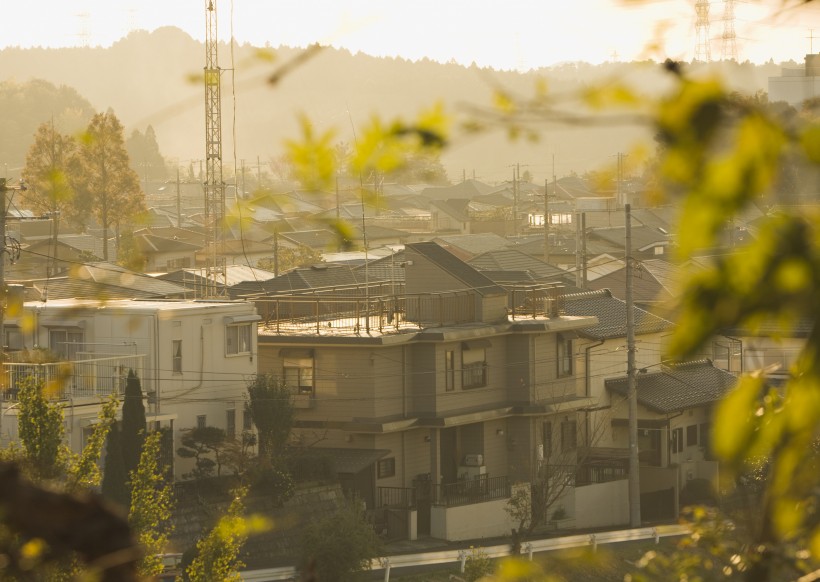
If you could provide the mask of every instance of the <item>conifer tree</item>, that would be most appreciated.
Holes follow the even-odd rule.
[[[121,438],[122,456],[126,479],[130,479],[130,475],[137,467],[139,463],[142,449],[146,434],[146,418],[140,379],[133,370],[129,370],[125,391],[122,413]]]
[[[129,489],[127,484],[128,478],[126,473],[123,459],[120,429],[119,423],[114,423],[111,427],[108,436],[106,448],[105,466],[101,489],[103,496],[125,508],[129,506],[130,500]]]

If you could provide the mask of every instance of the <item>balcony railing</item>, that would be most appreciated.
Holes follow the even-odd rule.
[[[129,370],[134,370],[142,379],[146,355],[115,355],[107,356],[99,355],[94,358],[87,357],[79,360],[41,363],[20,361],[3,363],[3,397],[7,400],[16,400],[20,384],[30,379],[43,384],[49,397],[58,400],[63,400],[82,397],[106,396],[113,393],[119,395],[123,393]]]
[[[489,477],[484,474],[475,478],[463,480],[449,484],[441,484],[435,485],[433,505],[452,507],[467,505],[508,498],[511,496],[511,488],[507,476]]]
[[[377,492],[377,507],[384,508],[402,508],[409,509],[416,507],[416,494],[415,489],[411,488],[397,487],[378,487]]]
[[[609,463],[595,462],[581,465],[557,464],[545,464],[541,466],[539,474],[540,478],[554,481],[559,480],[570,486],[581,486],[600,483],[604,483],[628,478],[628,466],[623,463],[615,462]]]

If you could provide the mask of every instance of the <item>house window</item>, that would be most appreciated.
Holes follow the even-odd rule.
[[[70,361],[76,360],[78,353],[82,351],[84,346],[84,332],[82,331],[63,329],[51,329],[49,332],[49,348],[54,354],[63,359]]]
[[[198,415],[196,418],[196,424],[198,429],[203,429],[207,426],[206,421],[206,415]]]
[[[285,357],[283,374],[285,384],[298,394],[312,394],[314,391],[314,358],[301,358]]]
[[[711,428],[710,423],[701,423],[699,426],[699,441],[700,445],[708,451],[711,434]]]
[[[172,340],[172,361],[173,365],[172,368],[174,374],[182,374],[182,340]]]
[[[686,446],[698,446],[698,425],[689,425],[686,429]]]
[[[253,325],[250,323],[228,325],[226,328],[226,352],[229,356],[233,355],[250,354],[252,349],[252,335]]]
[[[6,348],[11,351],[18,351],[23,349],[23,335],[20,329],[15,327],[7,327],[5,329],[5,337],[4,339]]]
[[[563,335],[559,334],[557,338],[557,376],[562,377],[573,375],[573,344],[572,339]]]
[[[487,342],[477,342],[464,342],[462,352],[462,389],[469,389],[483,387],[487,385],[488,381],[488,371],[486,359],[486,348]]]
[[[377,470],[377,476],[379,479],[391,477],[395,476],[395,457],[383,459],[378,461]]]
[[[452,349],[445,352],[445,387],[446,391],[453,391],[455,387],[455,353]]]
[[[542,427],[542,441],[544,457],[546,459],[550,457],[552,453],[552,422],[543,422]]]
[[[252,417],[250,411],[246,408],[243,412],[243,431],[252,431]]]
[[[683,434],[683,427],[679,428],[673,429],[671,436],[672,437],[671,444],[671,450],[673,454],[681,453],[684,447]]]
[[[564,421],[561,425],[561,452],[568,452],[577,449],[577,422],[573,420],[571,421]]]
[[[227,409],[226,412],[226,436],[230,439],[234,439],[236,435],[236,409]]]

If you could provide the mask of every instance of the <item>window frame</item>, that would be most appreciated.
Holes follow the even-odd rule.
[[[542,444],[544,456],[544,459],[548,459],[551,457],[554,445],[553,440],[553,425],[552,421],[542,421]]]
[[[173,339],[172,342],[172,373],[175,375],[180,375],[183,373],[182,362],[182,339]]]
[[[455,390],[455,350],[445,350],[445,392],[451,392]]]
[[[578,423],[576,418],[572,420],[566,420],[561,422],[561,453],[567,453],[578,449]]]
[[[225,351],[226,357],[230,357],[250,355],[253,353],[253,331],[255,324],[251,322],[230,323],[225,326]],[[230,336],[235,333],[235,337]],[[231,343],[236,344],[231,347]]]
[[[199,429],[204,429],[207,425],[207,415],[197,415],[196,418],[196,428]]]
[[[389,458],[380,459],[377,463],[377,479],[383,479],[387,478],[394,477],[396,473],[395,461],[396,461],[395,457],[387,457]]]
[[[679,454],[683,452],[684,444],[684,434],[683,427],[678,427],[671,430],[671,440],[670,447],[673,454]]]
[[[463,346],[461,353],[462,360],[461,363],[462,390],[468,390],[486,387],[489,383],[486,347],[471,347]]]
[[[83,351],[85,344],[85,333],[83,329],[72,327],[50,327],[48,331],[49,350],[60,358],[66,361],[75,361],[78,352]],[[55,336],[59,334],[63,334],[63,341],[55,341]],[[72,337],[79,337],[79,341],[71,341]]]
[[[563,334],[558,334],[556,340],[556,375],[560,378],[564,378],[574,376],[575,372],[575,366],[573,348],[573,338]]]
[[[315,372],[315,357],[292,357],[284,356],[282,364],[283,368],[282,377],[284,384],[297,394],[315,394],[316,383]],[[296,385],[289,381],[294,375],[295,370]]]
[[[698,438],[698,434],[699,430],[697,424],[695,424],[686,426],[686,447],[694,446],[698,446],[699,443]]]

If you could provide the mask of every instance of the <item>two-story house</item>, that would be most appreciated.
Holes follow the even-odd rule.
[[[250,423],[243,416],[247,381],[256,374],[257,316],[253,303],[227,300],[113,300],[108,302],[66,299],[46,302],[26,302],[14,317],[7,317],[4,323],[9,349],[4,362],[5,397],[2,403],[0,438],[5,441],[16,439],[15,385],[29,375],[50,384],[53,396],[63,401],[69,444],[74,451],[81,451],[88,428],[96,419],[101,399],[111,393],[122,394],[128,370],[133,369],[138,375],[146,397],[149,422],[173,428],[177,445],[183,429],[199,426],[217,426],[232,435]],[[177,477],[186,471],[184,463],[175,468]]]
[[[576,437],[578,410],[591,406],[575,347],[579,331],[598,323],[594,317],[561,315],[559,289],[545,285],[516,291],[503,288],[435,243],[406,244],[404,257],[405,281],[391,292],[339,297],[313,289],[310,295],[273,295],[255,300],[262,319],[259,338],[259,371],[279,375],[294,392],[296,409],[295,435],[331,453],[345,485],[385,519],[387,529],[400,529],[411,539],[423,533],[450,541],[508,534],[512,525],[504,509],[513,483],[529,483],[535,478],[541,457],[542,429],[546,422],[572,432],[567,447],[584,440]]]

